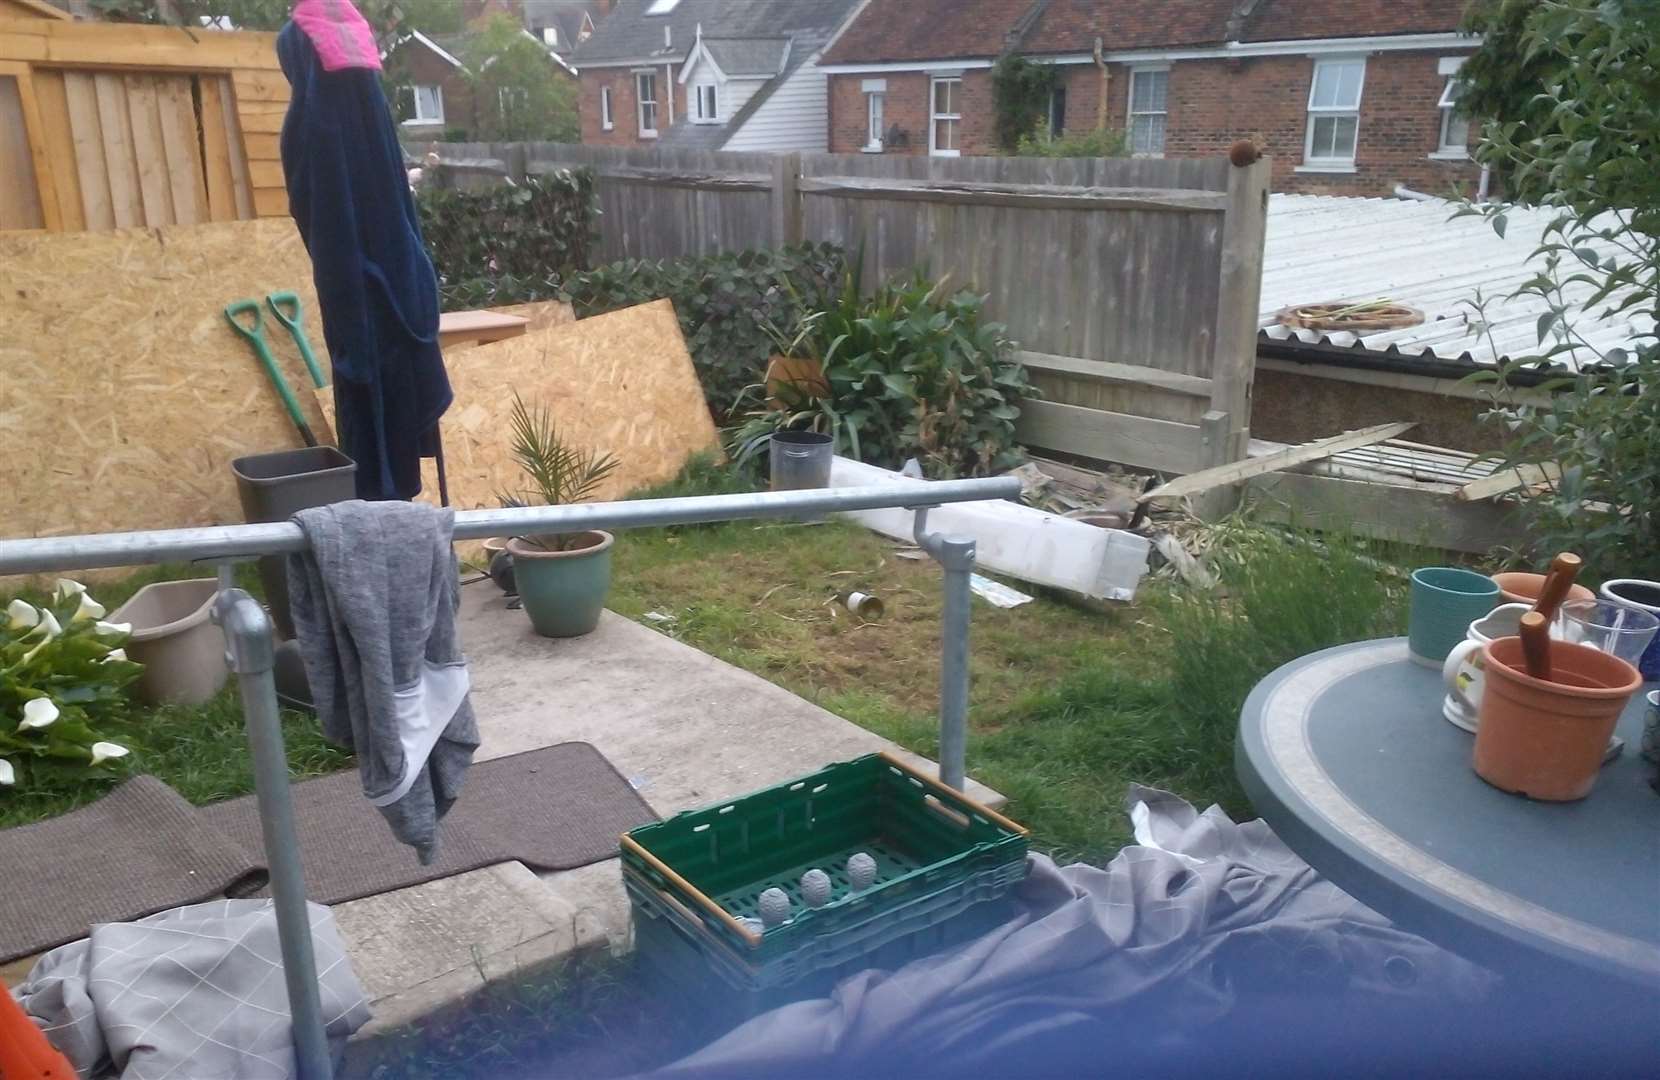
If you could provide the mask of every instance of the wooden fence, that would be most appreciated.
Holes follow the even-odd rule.
[[[287,207],[277,139],[288,98],[288,86],[278,67],[273,34],[39,19],[0,18],[0,229],[70,231],[178,224],[286,215]]]
[[[1028,445],[1168,472],[1187,472],[1245,457],[1269,169],[1267,161],[1236,169],[1224,158],[1171,160],[883,157],[878,155],[764,154],[537,144],[451,144],[440,148],[450,182],[479,183],[580,165],[597,174],[602,257],[664,258],[809,241],[830,241],[863,255],[867,281],[918,267],[988,294],[989,312],[1008,326],[1045,397],[1024,407],[1019,434]]]

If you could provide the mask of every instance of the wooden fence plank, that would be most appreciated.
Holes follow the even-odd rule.
[[[1069,209],[1151,209],[1181,212],[1215,212],[1227,208],[1227,197],[1212,192],[1171,190],[1165,191],[1106,188],[1067,188],[1045,185],[983,184],[975,185],[925,181],[855,178],[803,177],[798,188],[804,194],[902,201],[920,201],[938,204],[963,203],[984,206]]]
[[[1394,437],[1415,426],[1411,421],[1378,425],[1359,430],[1346,432],[1242,461],[1234,461],[1181,477],[1140,496],[1141,501],[1176,498],[1278,471],[1297,465],[1333,456],[1343,450],[1367,446]]]
[[[201,76],[197,80],[199,98],[205,192],[210,220],[225,221],[238,218],[234,176],[231,163],[231,148],[225,128],[226,113],[221,98],[223,78],[216,76]]]
[[[266,216],[266,211],[260,208],[249,175],[247,158],[244,151],[244,128],[238,110],[239,102],[230,77],[216,77],[230,164],[233,180],[233,189],[238,218],[252,218],[256,216]],[[283,190],[279,208],[272,214],[287,214],[286,190]],[[275,202],[268,197],[268,205]]]
[[[134,150],[126,88],[121,75],[109,72],[96,72],[92,77],[96,97],[100,132],[103,145],[103,157],[108,177],[114,223],[118,229],[145,225],[145,211]]]
[[[192,77],[187,75],[168,75],[156,77],[161,135],[166,158],[168,182],[175,220],[183,225],[209,221],[198,123],[192,95]]]
[[[1162,390],[1208,399],[1212,392],[1212,380],[1180,373],[1165,371],[1146,365],[1090,360],[1020,350],[1015,356],[1029,368],[1093,379],[1152,387]]]
[[[157,226],[177,223],[169,184],[168,165],[160,117],[160,103],[156,76],[141,74],[126,74],[121,77],[125,83],[128,111],[131,123],[132,148],[137,167],[138,183],[144,211],[144,225]]]
[[[27,73],[9,74],[0,69],[0,230],[38,229],[45,227],[38,174],[35,168],[20,86]]]
[[[65,73],[57,69],[38,68],[31,71],[50,174],[55,189],[62,229],[79,231],[87,227],[80,188],[79,167],[76,157],[72,126],[65,85]]]
[[[1024,401],[1015,433],[1022,443],[1110,462],[1179,473],[1194,472],[1199,466],[1199,427],[1193,425],[1042,401]]]
[[[93,74],[66,70],[63,77],[71,143],[73,150],[85,227],[89,229],[105,229],[117,227],[109,172],[105,157],[98,98]]]

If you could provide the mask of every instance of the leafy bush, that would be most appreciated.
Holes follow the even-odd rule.
[[[416,196],[422,231],[439,277],[441,297],[445,311],[547,299],[557,296],[561,281],[587,267],[597,238],[598,204],[592,176],[587,170],[560,170],[511,185],[505,184],[476,192],[422,188]]]
[[[1011,52],[997,61],[991,72],[994,113],[994,130],[999,147],[1009,152],[1030,137],[1027,133],[1046,127],[1052,94],[1059,83],[1057,66],[1047,63],[1036,63]]]
[[[1052,137],[1041,131],[1033,131],[1021,137],[1015,149],[1015,156],[1057,158],[1108,157],[1121,157],[1127,155],[1127,141],[1121,130],[1100,130]]]
[[[37,606],[17,598],[0,615],[0,787],[11,787],[35,778],[36,771],[92,775],[129,752],[124,746],[102,739],[96,725],[123,713],[127,701],[123,689],[142,672],[143,666],[127,659],[122,646],[131,629],[101,621],[105,611],[78,583],[61,579],[48,603]]]
[[[1021,400],[1034,393],[1001,324],[984,319],[983,298],[965,290],[953,294],[919,274],[885,283],[868,299],[862,297],[858,270],[848,271],[835,302],[821,313],[812,313],[781,343],[821,363],[830,394],[821,398],[785,391],[784,408],[760,408],[728,435],[739,461],[753,457],[776,430],[816,430],[834,436],[837,450],[867,462],[897,469],[908,457],[918,457],[928,475],[939,478],[986,475],[1017,463],[1014,429]],[[758,397],[764,389],[756,384],[748,392]]]
[[[463,73],[474,94],[476,131],[482,141],[580,141],[575,80],[566,78],[541,43],[527,34],[519,16],[496,12],[473,22],[462,52]]]
[[[1507,3],[1505,49],[1528,56],[1527,72],[1545,81],[1523,100],[1504,81],[1515,73],[1492,57],[1467,77],[1469,98],[1505,110],[1485,125],[1478,160],[1501,167],[1514,189],[1557,212],[1534,255],[1541,269],[1514,294],[1539,300],[1538,356],[1516,358],[1522,367],[1570,359],[1580,371],[1552,388],[1561,390],[1547,406],[1515,406],[1499,402],[1490,414],[1510,435],[1506,464],[1560,464],[1562,477],[1522,502],[1522,515],[1533,554],[1573,549],[1595,576],[1660,576],[1660,346],[1651,318],[1660,306],[1660,175],[1653,167],[1660,143],[1660,7],[1609,0],[1562,0],[1525,9]],[[1588,319],[1608,316],[1632,326],[1632,341],[1610,349],[1586,337],[1570,319],[1577,308]],[[1485,215],[1503,236],[1507,209],[1501,204],[1465,207],[1460,213]]]
[[[718,423],[725,423],[745,386],[760,378],[773,347],[769,331],[796,325],[804,313],[822,308],[831,299],[845,264],[844,252],[830,244],[810,244],[770,251],[749,251],[666,261],[624,260],[577,275],[566,281],[562,295],[572,303],[579,318],[665,298],[672,300],[711,411]]]

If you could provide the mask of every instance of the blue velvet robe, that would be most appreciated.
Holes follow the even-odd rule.
[[[437,449],[437,423],[453,398],[437,340],[439,307],[435,271],[425,250],[392,117],[375,71],[364,69],[324,70],[308,35],[290,22],[277,37],[279,60],[292,89],[280,143],[290,209],[309,252],[334,379],[333,385],[340,449],[357,463],[357,495],[364,499],[407,499],[421,491],[420,457]]]

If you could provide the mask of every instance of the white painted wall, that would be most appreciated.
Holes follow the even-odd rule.
[[[726,142],[722,148],[731,151],[789,151],[828,152],[828,102],[827,76],[816,64],[819,53],[815,53],[796,69]]]

